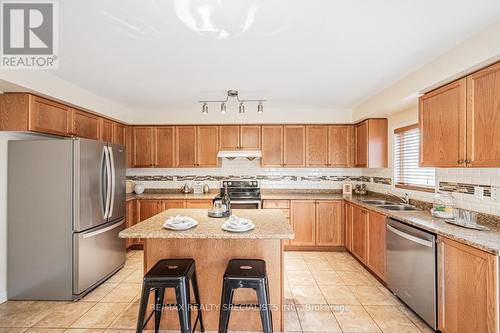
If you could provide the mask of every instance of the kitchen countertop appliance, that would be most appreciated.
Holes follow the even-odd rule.
[[[124,266],[126,254],[125,240],[118,237],[119,232],[125,228],[125,146],[87,139],[47,139],[43,140],[8,141],[8,189],[7,286],[8,300],[78,300]]]
[[[386,226],[387,283],[387,287],[428,324],[434,329],[437,330],[437,280],[436,267],[437,263],[436,246],[436,235],[427,232],[390,218]]]
[[[222,200],[222,194],[226,185],[229,196],[231,205],[231,209],[261,209],[261,194],[260,185],[257,180],[224,180],[221,184],[221,193],[213,200]]]

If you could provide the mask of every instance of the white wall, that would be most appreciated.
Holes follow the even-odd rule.
[[[6,284],[7,250],[7,187],[8,177],[7,173],[8,161],[8,140],[24,140],[36,138],[40,138],[40,136],[30,134],[16,133],[0,132],[0,304],[6,300],[7,290]]]
[[[369,98],[353,109],[353,119],[356,120],[372,116],[385,116],[417,105],[417,98],[421,92],[437,87],[456,78],[460,77],[474,70],[494,62],[500,59],[500,21],[495,23],[438,57],[433,61],[420,68],[379,93]]]

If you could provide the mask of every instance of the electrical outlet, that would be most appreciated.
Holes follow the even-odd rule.
[[[500,201],[500,188],[498,187],[491,187],[491,199],[494,201]]]
[[[475,186],[474,189],[474,195],[476,198],[480,198],[480,199],[484,197],[484,187],[479,186]]]

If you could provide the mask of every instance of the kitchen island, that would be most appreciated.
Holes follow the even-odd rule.
[[[266,261],[270,298],[273,310],[273,326],[275,331],[283,331],[284,310],[283,293],[283,241],[294,238],[293,231],[284,214],[277,210],[233,210],[233,215],[250,219],[255,225],[255,229],[242,233],[233,233],[222,230],[221,226],[226,219],[208,218],[206,209],[169,209],[125,230],[120,233],[120,238],[144,238],[144,272],[148,271],[157,261],[167,258],[191,258],[195,260],[205,326],[207,331],[216,331],[218,326],[223,274],[230,259],[239,258],[261,259]],[[238,331],[254,331],[262,329],[258,309],[233,309],[230,317],[229,330]],[[185,215],[193,218],[199,222],[197,227],[184,231],[172,231],[162,227],[168,216]],[[256,303],[257,299],[254,290],[240,289],[235,292],[233,303],[246,304]],[[162,316],[161,329],[179,329],[177,313],[172,309],[167,309]],[[165,303],[173,303],[174,295],[172,291],[167,290]]]

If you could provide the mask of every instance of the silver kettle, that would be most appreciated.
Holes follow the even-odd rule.
[[[208,185],[209,184],[204,184],[203,187],[203,193],[206,194],[210,193],[210,189]]]
[[[181,192],[185,194],[191,193],[193,190],[191,186],[186,182],[181,188]]]

